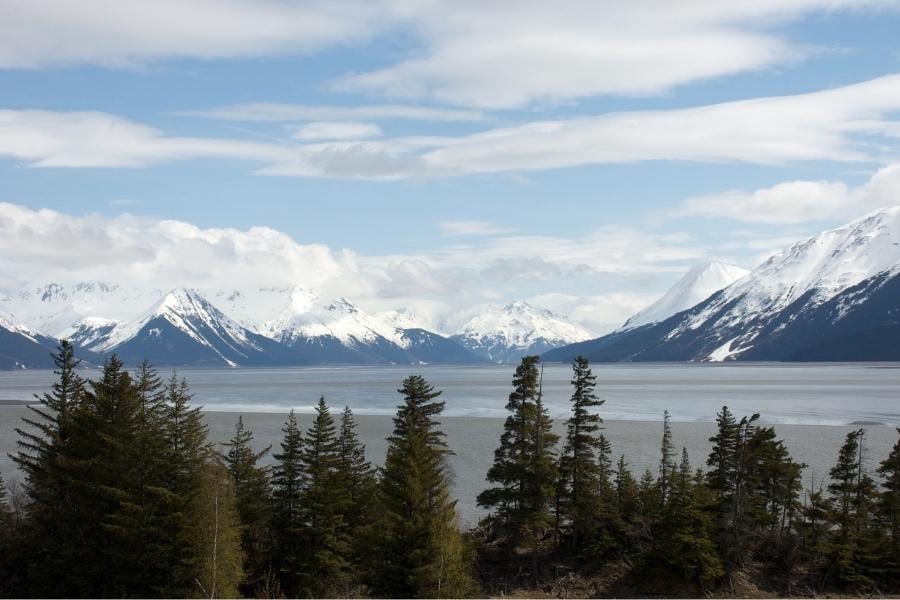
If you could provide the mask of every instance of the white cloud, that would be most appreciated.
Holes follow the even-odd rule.
[[[530,122],[519,126],[490,130],[459,138],[421,155],[431,172],[451,175],[519,170],[539,170],[602,163],[623,163],[653,160],[684,160],[700,162],[744,162],[762,164],[778,164],[818,160],[847,161],[883,160],[899,152],[895,140],[897,123],[889,116],[900,109],[900,75],[890,75],[858,84],[801,95],[759,98],[684,109],[619,113],[557,121]]]
[[[349,73],[338,81],[338,88],[373,92],[392,97],[427,98],[463,106],[505,108],[608,94],[631,95],[657,94],[691,82],[787,64],[805,57],[811,50],[782,33],[781,25],[816,12],[898,6],[896,0],[753,0],[670,2],[639,0],[619,3],[571,0],[559,6],[540,0],[413,2],[405,0],[312,0],[287,2],[274,0],[157,0],[151,3],[138,0],[7,0],[0,4],[0,68],[42,68],[86,64],[118,68],[186,57],[204,59],[293,55],[337,47],[356,47],[381,37],[401,37],[410,41],[408,54],[386,67],[369,72]],[[318,116],[314,120],[370,118]]]
[[[105,113],[0,110],[0,153],[34,166],[94,167],[99,166],[138,166],[192,158],[212,158],[246,160],[262,163],[256,172],[267,175],[350,178],[385,180],[418,177],[445,177],[483,173],[536,171],[593,164],[665,160],[786,164],[808,161],[881,162],[885,164],[900,161],[900,123],[892,117],[900,110],[900,75],[895,74],[848,86],[800,95],[758,98],[683,109],[614,113],[556,121],[533,122],[461,136],[413,136],[397,138],[306,143],[260,142],[232,139],[170,136],[154,128]]]
[[[777,31],[779,25],[812,12],[897,5],[895,1],[805,0],[659,2],[654,0],[636,0],[628,2],[567,2],[562,6],[539,0],[484,3],[474,0],[460,0],[451,4],[419,2],[399,7],[399,15],[422,43],[408,57],[392,65],[374,71],[348,74],[336,82],[337,89],[373,92],[399,98],[428,98],[457,105],[486,108],[514,108],[536,103],[557,102],[599,95],[658,95],[682,84],[794,62],[805,57],[811,49],[785,38]]]
[[[346,140],[357,140],[382,136],[382,130],[378,125],[371,123],[340,121],[326,121],[322,122],[312,122],[297,128],[291,137],[301,141]]]
[[[621,327],[629,318],[661,297],[662,293],[624,292],[581,297],[567,294],[552,293],[539,295],[528,299],[532,304],[548,308],[556,313],[565,315],[585,328],[593,334],[599,336]]]
[[[314,291],[324,298],[347,296],[373,311],[409,305],[437,323],[485,301],[487,296],[496,301],[545,297],[538,305],[564,310],[593,331],[620,320],[648,295],[648,283],[655,292],[706,254],[702,248],[621,227],[604,227],[589,235],[575,239],[535,236],[483,237],[473,246],[450,245],[426,252],[384,256],[363,256],[352,250],[300,243],[284,233],[263,226],[241,230],[229,228],[201,228],[187,222],[126,215],[111,218],[93,214],[78,216],[45,209],[34,210],[18,205],[0,203],[0,291],[13,292],[30,283],[99,281],[148,289],[169,289],[181,286],[215,289],[274,287],[300,286]],[[150,307],[122,307],[138,313]],[[565,304],[555,294],[571,297]]]
[[[875,208],[900,204],[900,162],[878,170],[863,186],[851,187],[840,181],[793,181],[751,191],[734,190],[687,199],[676,209],[668,213],[674,217],[689,217],[722,218],[754,223],[784,224],[831,219],[844,219],[853,217]]]
[[[267,161],[291,160],[292,155],[288,147],[229,139],[166,136],[159,130],[105,113],[95,112],[61,112],[30,110],[0,110],[0,155],[6,155],[36,167],[139,167],[170,161],[205,157]]]
[[[160,59],[190,57],[207,59],[312,52],[326,47],[365,40],[380,29],[382,6],[377,2],[352,2],[344,0],[312,0],[304,2],[284,2],[272,0],[158,0],[150,3],[139,0],[82,0],[76,3],[65,0],[8,0],[0,4],[0,68],[40,68],[64,65],[95,64],[111,67],[129,67]]]
[[[443,221],[439,223],[439,227],[443,232],[445,236],[483,236],[496,235],[510,233],[512,230],[508,228],[499,227],[489,221],[471,220],[457,220],[453,221]]]
[[[419,106],[390,104],[379,105],[336,106],[286,104],[258,102],[219,107],[205,110],[183,111],[179,113],[183,115],[242,122],[280,122],[338,120],[417,120],[439,122],[457,122],[480,121],[486,118],[481,111],[437,108]]]

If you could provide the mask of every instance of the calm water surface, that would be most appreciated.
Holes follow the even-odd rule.
[[[711,421],[724,403],[738,414],[760,412],[768,422],[799,424],[847,424],[857,422],[876,422],[900,427],[900,364],[660,364],[594,365],[599,394],[606,402],[602,410],[606,418],[624,420],[658,420],[667,408],[675,421]],[[321,394],[334,406],[350,405],[358,414],[380,415],[393,413],[400,398],[396,391],[405,375],[419,373],[444,392],[448,416],[503,417],[514,368],[510,366],[457,367],[400,367],[296,368],[225,370],[219,369],[185,369],[178,372],[189,380],[196,402],[215,412],[283,412],[291,408],[309,413]],[[26,400],[48,388],[54,377],[49,371],[0,372],[0,400]],[[546,404],[556,417],[568,412],[571,369],[565,365],[546,365],[543,377]]]

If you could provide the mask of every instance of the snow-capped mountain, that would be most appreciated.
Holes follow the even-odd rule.
[[[371,315],[345,298],[323,304],[313,293],[296,288],[291,295],[289,305],[279,316],[265,324],[263,332],[306,357],[318,356],[318,362],[360,364],[395,363],[400,364],[419,363],[478,362],[478,358],[454,342],[426,329],[405,327],[422,323],[414,314],[405,310],[388,312]]]
[[[621,331],[652,323],[661,322],[675,314],[691,308],[718,291],[727,287],[751,272],[741,267],[718,261],[712,261],[696,266],[689,271],[657,301],[633,316],[622,326]]]
[[[898,360],[900,349],[896,343],[900,313],[900,206],[876,211],[848,224],[799,242],[770,258],[753,272],[695,306],[659,323],[644,325],[548,353],[545,359],[567,361],[579,353],[599,361],[682,360],[707,361],[738,360]]]
[[[0,310],[0,369],[49,369],[55,367],[51,354],[56,351],[58,341],[53,338],[37,333],[21,323],[10,313]],[[76,351],[77,358],[93,363],[97,362],[98,357],[88,352]]]
[[[485,310],[465,324],[453,338],[461,343],[466,348],[492,362],[499,363],[518,362],[523,355],[539,354],[558,347],[591,338],[587,331],[567,321],[562,317],[548,310],[535,307],[524,301],[516,301],[500,308]]]
[[[68,285],[53,283],[36,284],[12,294],[0,297],[0,307],[15,315],[26,326],[47,335],[60,338],[70,333],[84,322],[91,327],[99,320],[112,321],[129,321],[139,317],[149,307],[163,296],[163,290],[118,285],[104,282],[91,281]]]
[[[142,317],[130,322],[118,324],[98,335],[96,327],[83,337],[89,350],[100,353],[115,353],[127,364],[137,363],[145,359],[158,366],[179,365],[191,365],[228,366],[286,364],[290,362],[288,352],[278,343],[243,327],[231,319],[195,290],[181,288],[169,292]],[[109,323],[101,323],[101,329],[108,327]],[[75,333],[85,331],[84,326]]]

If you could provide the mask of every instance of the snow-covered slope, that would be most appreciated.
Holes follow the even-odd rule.
[[[723,262],[712,261],[695,267],[688,272],[658,300],[629,319],[621,329],[625,330],[651,323],[661,322],[675,314],[693,307],[716,292],[727,287],[748,274],[749,270]]]
[[[54,367],[50,352],[55,350],[56,340],[42,335],[31,330],[17,321],[16,317],[0,309],[0,369],[40,368],[45,369]]]
[[[900,223],[900,206],[878,210],[846,225],[799,242],[770,258],[753,272],[694,307],[664,321],[614,333],[586,343],[573,345],[548,354],[547,360],[567,360],[579,353],[596,360],[694,360],[698,361],[757,360],[896,360],[896,322],[900,313]]]
[[[328,303],[321,303],[316,295],[301,289],[295,289],[291,295],[289,306],[277,317],[265,324],[264,332],[271,337],[290,345],[303,338],[331,337],[350,347],[364,346],[385,340],[404,348],[402,331],[387,320],[378,318],[366,312],[345,298],[340,298]]]
[[[263,328],[265,334],[294,350],[301,361],[325,364],[359,364],[468,363],[479,362],[479,358],[452,341],[427,329],[424,322],[411,312],[404,309],[373,314],[367,313],[344,297],[324,304],[311,292],[299,288],[292,291],[288,306],[275,318],[265,324]]]
[[[62,337],[87,318],[121,321],[129,321],[139,317],[146,308],[158,300],[163,294],[162,290],[119,285],[95,281],[68,285],[53,283],[36,284],[0,298],[0,307],[16,315],[22,323],[33,330],[55,337]]]
[[[492,362],[501,363],[517,362],[522,356],[542,353],[557,347],[591,338],[587,331],[567,321],[562,317],[548,310],[535,307],[526,302],[516,301],[500,308],[487,309],[470,320],[453,338],[470,350]]]
[[[115,352],[125,363],[135,363],[146,359],[157,365],[219,365],[232,366],[288,363],[287,353],[280,345],[239,325],[210,303],[205,297],[195,290],[180,288],[169,292],[141,318],[114,326],[109,332],[95,338],[87,347],[92,351],[104,353]]]

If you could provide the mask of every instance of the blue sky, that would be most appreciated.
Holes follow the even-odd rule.
[[[6,258],[0,288],[56,277],[158,278],[168,284],[191,284],[177,268],[119,263],[57,271],[30,233],[91,237],[102,231],[113,250],[126,221],[151,252],[159,241],[148,233],[162,220],[182,221],[203,232],[226,227],[244,236],[254,226],[287,234],[300,249],[321,244],[342,266],[331,271],[317,262],[286,267],[290,283],[323,287],[323,293],[346,293],[375,308],[408,303],[435,318],[483,303],[525,298],[572,315],[592,331],[607,329],[647,303],[696,263],[715,258],[751,267],[784,244],[900,200],[900,36],[900,3],[889,1],[853,2],[805,0],[668,3],[524,2],[317,2],[222,0],[140,2],[93,0],[83,2],[0,0],[0,197]],[[299,275],[315,268],[326,271],[310,281]],[[420,284],[398,292],[412,272]],[[226,251],[207,266],[215,272]]]

